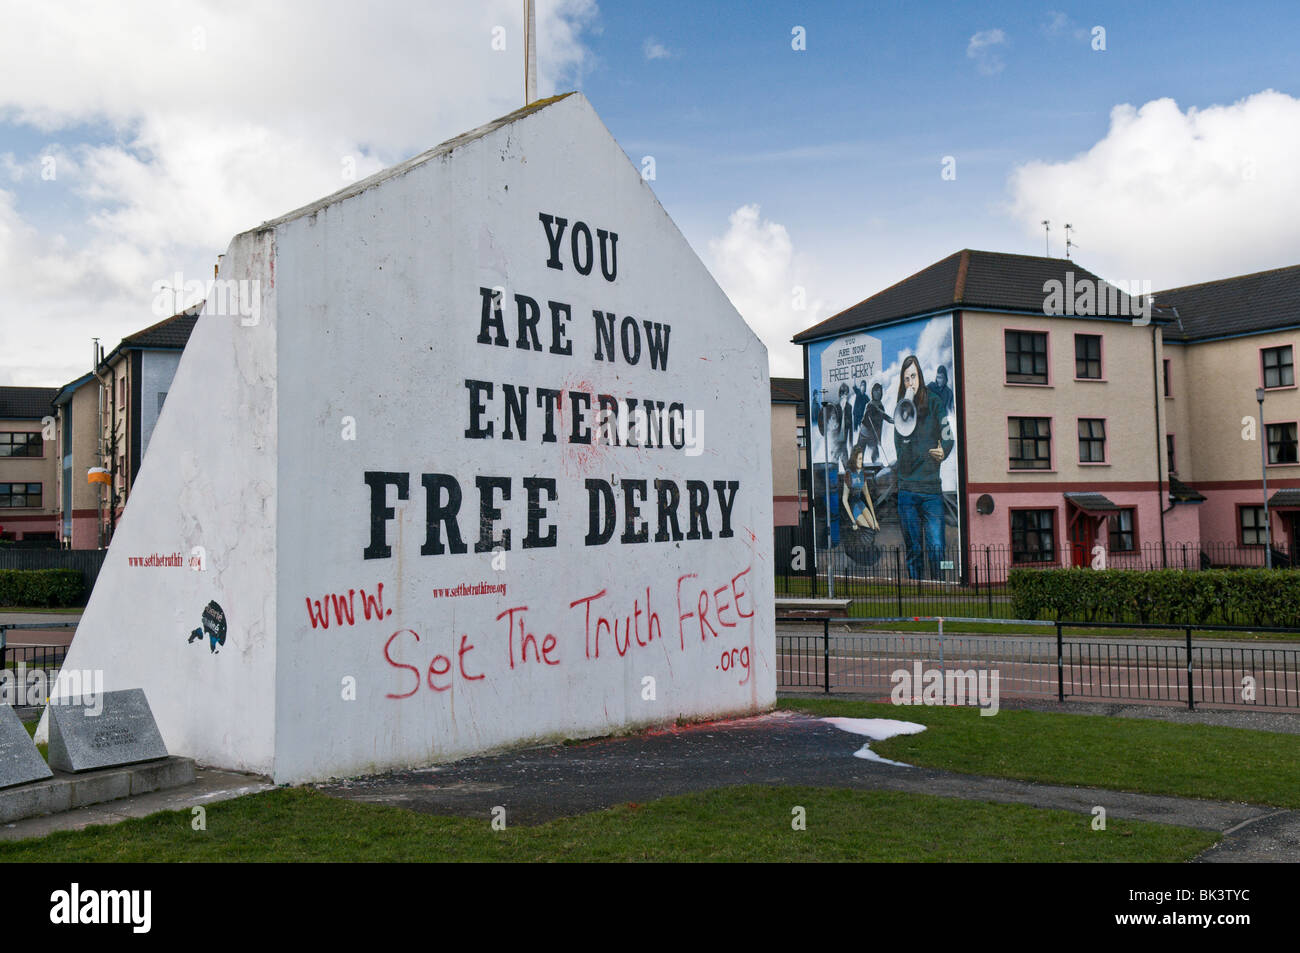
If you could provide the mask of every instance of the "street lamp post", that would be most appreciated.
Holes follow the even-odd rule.
[[[1263,419],[1263,405],[1265,394],[1265,388],[1256,388],[1256,397],[1259,409],[1259,430],[1261,442],[1261,470],[1263,485],[1265,533],[1266,541],[1266,568],[1272,569],[1271,546],[1271,533],[1267,481],[1268,445],[1266,432]]]

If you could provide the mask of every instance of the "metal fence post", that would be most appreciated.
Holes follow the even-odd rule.
[[[1194,709],[1194,697],[1192,663],[1192,630],[1189,625],[1185,629],[1186,638],[1187,670],[1188,706],[1190,711]]]
[[[991,619],[993,616],[993,599],[991,586],[992,580],[990,558],[990,548],[986,544],[985,551],[986,572],[985,576],[988,605],[988,614]]]
[[[1056,623],[1057,656],[1058,678],[1058,701],[1063,703],[1065,698],[1063,675],[1063,647],[1062,626],[1059,620]]]
[[[894,553],[896,589],[897,607],[897,614],[901,617],[903,613],[901,569],[900,549],[895,545]]]
[[[823,621],[824,636],[823,641],[824,681],[824,693],[830,693],[830,662],[829,639],[829,617],[825,617]]]

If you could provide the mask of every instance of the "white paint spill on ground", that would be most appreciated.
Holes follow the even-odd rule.
[[[870,719],[838,717],[820,719],[850,733],[862,735],[876,741],[885,740],[894,736],[915,734],[925,730],[925,726],[917,723],[888,719]],[[872,751],[868,742],[855,752],[853,756],[881,763],[911,768],[911,765],[886,759]]]

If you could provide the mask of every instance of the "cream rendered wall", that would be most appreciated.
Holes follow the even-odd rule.
[[[1261,349],[1291,345],[1293,360],[1300,355],[1300,333],[1290,330],[1194,344],[1185,348],[1188,381],[1189,425],[1195,451],[1194,460],[1196,487],[1208,500],[1198,508],[1202,538],[1215,543],[1234,544],[1240,539],[1237,505],[1261,506],[1264,498],[1261,473],[1263,435],[1257,423],[1259,408],[1254,391],[1262,385]],[[1294,386],[1266,390],[1264,409],[1264,423],[1300,422],[1300,389]],[[1270,497],[1277,489],[1300,487],[1300,465],[1268,465],[1267,470]],[[1280,513],[1270,511],[1274,541],[1289,548],[1300,546],[1300,540],[1290,539]]]
[[[804,465],[805,451],[798,447],[797,429],[804,421],[796,415],[796,405],[772,403],[771,408],[772,471],[775,525],[798,525],[800,513],[798,475],[799,469]]]
[[[1158,544],[1162,496],[1156,491],[1156,430],[1152,375],[1152,329],[1125,321],[1089,320],[1066,316],[1014,315],[962,310],[962,328],[968,487],[969,540],[973,548],[988,546],[1006,552],[1011,542],[1010,511],[1015,508],[1055,509],[1057,549],[1067,544],[1064,492],[1097,490],[1119,505],[1136,509],[1138,544]],[[1013,471],[1008,468],[1008,416],[1052,418],[1052,470]],[[1005,330],[1044,332],[1048,334],[1048,385],[1006,384]],[[1077,420],[1084,417],[1106,420],[1107,462],[1100,465],[1079,463]],[[1102,380],[1075,380],[1075,333],[1102,337]],[[984,516],[975,512],[975,500],[986,491],[995,498],[995,512]]]
[[[1300,356],[1300,335],[1292,330],[1190,345],[1185,347],[1192,436],[1197,449],[1195,463],[1197,480],[1213,484],[1225,481],[1259,481],[1261,458],[1259,442],[1242,439],[1247,419],[1255,421],[1259,412],[1254,390],[1262,385],[1260,349],[1291,345],[1293,357]],[[1295,386],[1267,390],[1264,405],[1265,423],[1300,420],[1300,389]],[[1269,479],[1300,479],[1300,465],[1269,466]]]
[[[1152,339],[1150,327],[1133,326],[1129,322],[1089,320],[1067,317],[1025,316],[963,311],[968,477],[970,483],[1038,483],[1043,481],[1098,484],[1156,481],[1154,405],[1152,391]],[[1007,421],[1008,416],[1052,417],[1054,466],[1052,472],[1008,470]],[[1048,335],[1049,385],[1008,384],[1005,380],[1004,330],[1045,331]],[[1079,464],[1076,419],[1081,417],[1106,418],[1108,464],[1100,465]],[[1074,333],[1102,336],[1103,381],[1075,381]]]
[[[20,539],[27,533],[58,531],[54,515],[58,508],[57,493],[58,457],[56,440],[42,440],[42,457],[0,457],[0,483],[40,483],[42,487],[41,505],[37,507],[5,508],[0,510],[0,524],[6,533]],[[25,433],[43,433],[42,420],[0,420],[0,432]]]

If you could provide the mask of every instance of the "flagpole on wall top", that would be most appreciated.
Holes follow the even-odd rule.
[[[524,0],[525,28],[525,107],[537,100],[536,22],[534,3],[530,0]]]

